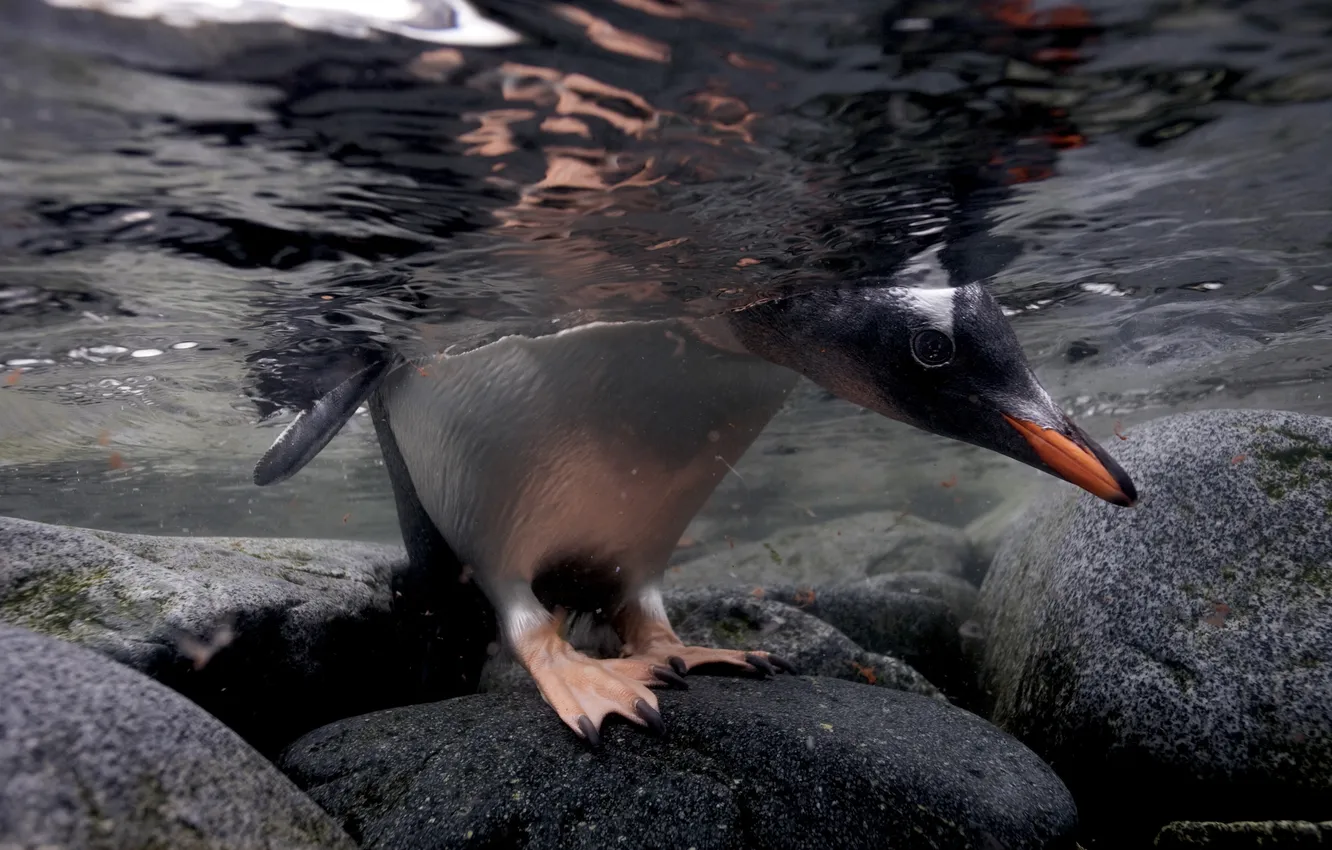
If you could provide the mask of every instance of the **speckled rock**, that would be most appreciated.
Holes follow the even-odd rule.
[[[1205,848],[1211,850],[1283,850],[1287,848],[1332,847],[1332,822],[1317,823],[1294,821],[1265,821],[1260,822],[1178,822],[1169,824],[1159,832],[1152,846],[1166,850],[1187,850],[1191,848]]]
[[[0,620],[92,648],[155,678],[199,703],[262,750],[273,753],[306,731],[331,720],[401,703],[437,698],[470,689],[448,664],[426,668],[431,642],[423,639],[404,603],[420,604],[419,594],[395,599],[393,584],[403,578],[404,554],[400,547],[333,541],[221,538],[179,538],[121,534],[0,518]]]
[[[801,674],[834,678],[908,691],[940,699],[944,698],[940,690],[920,673],[896,657],[866,650],[825,622],[786,604],[726,589],[703,588],[665,593],[666,610],[679,637],[686,643],[720,648],[769,651],[792,663]],[[481,692],[536,691],[534,682],[506,651],[489,660],[481,676]],[[608,629],[575,629],[569,639],[578,648],[604,657],[618,654],[618,641]],[[717,674],[728,675],[718,668]]]
[[[291,746],[280,764],[368,850],[445,850],[449,848],[504,848],[579,850],[586,848],[806,848],[1071,847],[1077,813],[1065,789],[1043,763],[1021,745],[972,714],[916,695],[825,679],[782,677],[764,681],[699,676],[688,691],[660,692],[667,735],[659,739],[625,723],[608,723],[602,749],[591,753],[534,693],[486,694],[386,711],[342,721],[312,732]]]
[[[963,651],[960,625],[971,617],[978,591],[964,580],[943,573],[885,573],[870,578],[810,588],[789,585],[765,589],[765,598],[794,606],[828,623],[867,650],[900,658],[950,695],[974,689],[974,674]]]
[[[0,626],[0,830],[0,848],[95,848],[99,850],[242,848],[285,850],[355,850],[341,828],[248,745],[198,707],[159,684],[96,653],[22,629]]]
[[[733,548],[722,542],[679,553],[665,580],[668,587],[734,586],[750,587],[788,583],[814,585],[893,572],[937,572],[962,577],[975,570],[973,544],[962,530],[895,511],[867,513],[783,531],[758,542],[735,544]]]
[[[1128,431],[1128,440],[1113,446],[1143,496],[1136,510],[1117,509],[1064,487],[1042,502],[1005,541],[985,582],[979,604],[987,637],[983,676],[993,701],[992,718],[1050,761],[1078,796],[1084,819],[1093,829],[1141,830],[1146,839],[1166,820],[1324,819],[1332,814],[1332,419],[1273,412],[1210,411],[1162,418]]]
[[[677,633],[684,643],[732,649],[769,651],[790,662],[800,674],[841,679],[911,692],[943,700],[943,695],[937,687],[904,661],[889,655],[868,651],[824,621],[789,605],[748,594],[729,593],[715,589],[684,590],[665,593],[666,610]]]

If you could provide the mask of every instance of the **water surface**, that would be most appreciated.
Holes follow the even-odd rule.
[[[893,273],[910,255],[937,245],[955,277],[989,279],[1050,391],[1104,443],[1165,412],[1232,405],[1329,413],[1332,258],[1332,10],[1316,1],[1080,4],[707,2],[703,0],[482,4],[481,13],[524,38],[510,47],[452,47],[380,32],[331,33],[270,23],[183,28],[44,5],[40,0],[3,0],[0,31],[0,514],[133,532],[397,538],[396,518],[368,416],[361,416],[291,483],[258,490],[249,470],[290,414],[369,351],[437,344],[476,345],[515,322],[639,318],[717,311],[759,297]],[[750,537],[774,526],[887,507],[959,524],[1046,480],[1031,469],[879,419],[805,385],[717,493],[699,529]]]

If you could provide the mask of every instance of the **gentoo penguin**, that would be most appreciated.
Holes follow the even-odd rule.
[[[1125,472],[1063,413],[1034,376],[999,305],[980,284],[931,288],[903,287],[897,278],[848,288],[813,291],[710,318],[591,324],[542,336],[511,335],[466,353],[374,365],[355,375],[287,428],[256,467],[255,481],[262,485],[285,479],[314,457],[362,402],[369,398],[390,428],[420,503],[494,605],[505,641],[566,725],[595,746],[604,717],[615,713],[660,732],[663,725],[651,686],[684,684],[683,676],[698,665],[720,663],[763,674],[787,666],[772,655],[684,645],[674,633],[663,606],[661,580],[676,541],[719,482],[777,411],[801,374],[855,404],[932,432],[988,448],[1059,476],[1116,505],[1133,505],[1137,492]],[[575,651],[562,634],[562,615],[551,610],[601,610],[624,644],[621,658],[599,659]]]

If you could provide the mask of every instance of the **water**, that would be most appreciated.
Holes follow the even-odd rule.
[[[1321,3],[1085,3],[1081,11],[966,3],[618,2],[487,4],[487,17],[525,37],[504,48],[443,47],[340,22],[343,35],[270,23],[184,28],[8,0],[0,4],[0,465],[0,514],[130,532],[397,539],[392,502],[368,417],[362,415],[291,483],[259,490],[249,469],[286,420],[280,410],[305,403],[367,348],[478,344],[514,322],[638,318],[712,311],[774,293],[889,273],[914,252],[946,240],[948,261],[960,277],[988,276],[1050,391],[1099,439],[1170,411],[1237,405],[1328,413],[1332,284],[1331,12]],[[804,387],[718,491],[699,527],[745,537],[777,526],[888,507],[961,524],[1045,479],[993,455],[916,433]]]

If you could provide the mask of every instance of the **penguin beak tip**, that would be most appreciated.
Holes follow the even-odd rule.
[[[1020,433],[1045,467],[1059,477],[1112,504],[1123,507],[1132,507],[1138,502],[1138,494],[1132,480],[1104,450],[1082,435],[1079,429],[1069,423],[1075,439],[1032,421],[1005,414],[1003,418]]]

